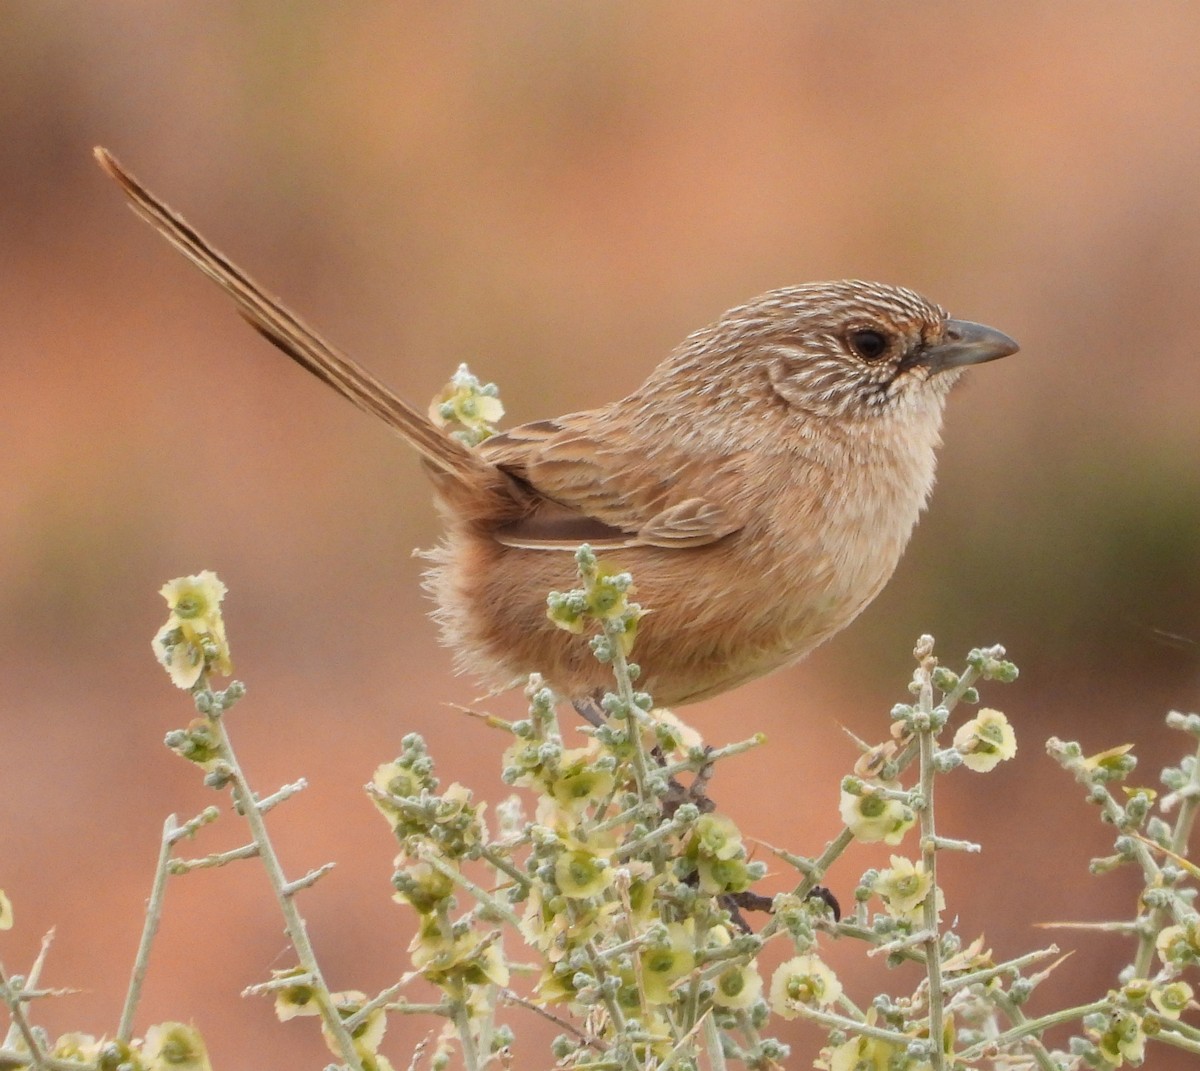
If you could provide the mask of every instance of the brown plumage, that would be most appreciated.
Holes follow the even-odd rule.
[[[546,616],[546,594],[575,586],[573,550],[586,540],[606,564],[633,573],[639,602],[651,611],[640,624],[636,655],[645,672],[642,685],[666,706],[706,698],[797,660],[852,621],[889,579],[931,490],[945,397],[963,367],[1014,353],[1017,343],[993,329],[957,319],[908,289],[860,281],[813,283],[773,291],[731,311],[685,340],[631,395],[598,408],[512,428],[472,450],[460,444],[300,322],[98,148],[99,163],[123,186],[135,209],[233,297],[248,322],[287,354],[363,409],[383,420],[421,453],[446,530],[426,578],[444,638],[462,667],[492,686],[508,685],[537,670],[565,697],[581,701],[610,685],[609,670],[594,660],[585,641],[556,627]]]

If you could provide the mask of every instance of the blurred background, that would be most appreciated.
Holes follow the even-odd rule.
[[[165,579],[211,567],[223,578],[236,673],[250,688],[231,726],[243,761],[263,793],[304,775],[311,787],[270,821],[292,874],[335,858],[339,867],[301,901],[333,985],[378,989],[406,970],[411,916],[389,900],[393,842],[360,788],[413,729],[427,737],[443,775],[498,801],[500,736],[448,707],[477,696],[437,645],[412,553],[439,532],[418,465],[395,440],[247,331],[224,297],[128,211],[90,156],[100,143],[274,292],[414,402],[425,403],[461,361],[501,385],[512,423],[591,406],[629,391],[686,334],[753,294],[791,282],[852,276],[902,283],[1019,339],[1020,355],[972,372],[951,401],[935,500],[892,584],[856,624],[801,665],[685,712],[713,744],[765,730],[771,746],[725,764],[711,793],[751,836],[814,855],[837,830],[837,784],[856,756],[843,727],[875,741],[906,690],[914,638],[930,631],[952,667],[975,644],[1003,642],[1023,671],[1017,685],[984,693],[1018,728],[1020,756],[987,778],[959,771],[940,789],[941,832],[983,842],[984,856],[944,860],[950,915],[1006,957],[1055,940],[1076,952],[1035,997],[1035,1011],[1102,995],[1130,950],[1117,939],[1037,930],[1039,921],[1127,917],[1139,884],[1132,872],[1089,877],[1088,858],[1110,851],[1110,833],[1041,748],[1049,734],[1080,739],[1089,752],[1136,740],[1145,784],[1186,745],[1162,725],[1165,711],[1200,706],[1200,76],[1200,9],[1190,5],[765,3],[250,4],[219,0],[99,5],[9,0],[0,37],[0,719],[0,883],[15,904],[17,928],[0,936],[6,968],[25,970],[44,930],[58,928],[44,983],[83,990],[37,1008],[49,1028],[114,1033],[165,816],[220,802],[160,740],[192,712],[150,656]],[[246,864],[173,881],[138,1023],[193,1019],[220,1067],[321,1067],[329,1058],[312,1022],[276,1023],[267,1000],[238,993],[292,961],[261,870]],[[843,942],[829,953],[860,1000],[881,966]],[[846,902],[863,868],[886,863],[887,851],[859,847],[829,883]],[[432,1023],[393,1019],[385,1051],[400,1068]],[[548,1064],[543,1025],[518,1018],[521,1060]],[[229,816],[193,846],[199,855],[242,840]],[[797,1022],[784,1035],[806,1067],[820,1036]],[[514,717],[519,695],[487,704]],[[1153,1067],[1184,1067],[1158,1049]]]

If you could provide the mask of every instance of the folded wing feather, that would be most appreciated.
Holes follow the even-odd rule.
[[[592,412],[522,425],[489,439],[478,448],[485,458],[533,490],[538,504],[527,516],[494,532],[495,538],[504,545],[542,549],[573,549],[585,541],[600,549],[644,545],[679,548],[705,546],[739,530],[745,522],[736,492],[742,480],[744,455],[725,458],[718,466],[700,463],[670,443],[657,443],[645,450],[621,449],[594,437],[587,429],[604,426],[602,414]]]

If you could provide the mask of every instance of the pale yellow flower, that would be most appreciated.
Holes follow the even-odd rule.
[[[891,1071],[893,1058],[900,1052],[898,1046],[884,1040],[871,1037],[855,1036],[835,1048],[822,1050],[822,1058],[815,1066],[832,1071]]]
[[[557,776],[548,777],[550,792],[556,802],[572,814],[578,815],[591,803],[599,803],[611,793],[614,785],[614,777],[611,770],[597,768],[595,762],[598,751],[598,742],[593,740],[590,746],[566,751],[562,755],[557,766]]]
[[[1135,1065],[1139,1065],[1144,1061],[1145,1034],[1141,1019],[1134,1013],[1124,1010],[1116,1010],[1111,1015],[1108,1028],[1095,1039],[1098,1047],[1106,1062],[1113,1067],[1120,1067],[1126,1059]]]
[[[597,896],[611,885],[615,877],[615,872],[606,858],[582,847],[561,852],[555,864],[555,882],[560,892],[568,898],[575,899]]]
[[[193,1026],[176,1022],[166,1022],[149,1028],[142,1047],[142,1055],[150,1071],[212,1071],[204,1042],[198,1030]]]
[[[414,966],[420,971],[449,955],[454,945],[451,923],[439,914],[431,912],[421,915],[417,931],[410,942],[409,950]]]
[[[391,797],[402,799],[419,795],[422,787],[420,779],[409,769],[394,761],[378,766],[372,778],[371,787],[376,791],[370,794],[370,799],[379,812],[396,828],[404,819],[404,811]]]
[[[351,1039],[357,1054],[361,1057],[374,1055],[381,1043],[387,1028],[385,1009],[377,1006],[351,1033]],[[360,991],[350,990],[330,994],[330,999],[340,1018],[344,1020],[358,1013],[368,1001],[366,994]],[[322,1030],[327,1046],[336,1055],[341,1055],[337,1043],[326,1024],[322,1021]]]
[[[1152,990],[1150,994],[1150,1000],[1159,1013],[1170,1019],[1178,1019],[1188,1007],[1193,998],[1193,989],[1188,983],[1181,981],[1176,981]]]
[[[574,901],[572,912],[563,911],[560,896],[538,883],[531,888],[527,906],[522,918],[521,932],[527,941],[539,949],[551,964],[555,964],[575,948],[602,931],[611,932],[622,905],[614,899],[605,900],[589,899]]]
[[[628,573],[615,572],[603,565],[594,563],[590,568],[581,567],[582,588],[564,592],[551,591],[547,597],[547,618],[559,627],[575,634],[581,634],[590,622],[603,623],[609,639],[615,639],[623,653],[627,656],[631,653],[640,619],[647,612],[628,599],[636,590]]]
[[[1156,950],[1163,963],[1178,966],[1196,963],[1200,956],[1200,923],[1193,922],[1186,926],[1178,924],[1166,927],[1156,937]]]
[[[397,902],[409,904],[421,913],[432,913],[437,906],[451,896],[455,887],[453,879],[441,870],[423,861],[408,865],[404,856],[397,859],[398,867],[393,881],[397,888],[392,898]]]
[[[695,965],[695,942],[694,923],[690,919],[682,923],[672,923],[667,926],[668,935],[666,943],[646,947],[640,952],[642,982],[646,1000],[652,1004],[663,1004],[672,1001],[672,987],[677,981],[690,973]]]
[[[655,897],[656,891],[668,880],[665,872],[656,872],[648,862],[634,860],[624,864],[622,868],[628,878],[627,892],[630,911],[630,921],[635,924],[643,924],[649,921],[656,911],[657,905]]]
[[[729,966],[713,980],[715,987],[712,999],[715,1005],[730,1009],[742,1009],[750,1007],[763,993],[763,981],[756,966],[752,963]]]
[[[0,888],[0,930],[7,930],[12,928],[14,921],[14,917],[11,902],[3,890]]]
[[[659,723],[666,728],[671,738],[676,742],[677,750],[683,751],[703,747],[703,738],[700,733],[685,723],[671,710],[667,708],[655,707],[649,712],[649,716],[652,721]]]
[[[58,1060],[94,1065],[99,1055],[102,1045],[93,1035],[72,1032],[60,1036],[56,1039],[50,1055]]]
[[[537,1001],[542,1004],[555,1003],[564,1003],[575,999],[576,993],[572,985],[573,971],[569,969],[563,969],[548,961],[543,964],[542,973],[534,989],[534,994]]]
[[[273,979],[281,979],[295,977],[305,979],[294,984],[281,987],[273,990],[275,999],[275,1014],[282,1023],[299,1016],[315,1016],[321,1013],[315,998],[316,992],[304,968],[297,966],[292,968],[272,971]]]
[[[743,858],[728,859],[701,857],[696,865],[700,889],[707,893],[716,895],[741,892],[749,888],[752,882],[751,875],[747,864]]]
[[[705,814],[696,821],[686,849],[688,858],[695,863],[701,890],[712,895],[743,891],[752,883],[745,857],[745,849],[740,831],[732,820],[725,816],[716,814]]]
[[[768,1001],[775,1012],[785,1019],[793,1019],[799,1016],[798,1006],[826,1007],[839,999],[842,993],[842,985],[830,968],[814,954],[808,953],[785,961],[776,971],[772,978]]]
[[[378,766],[373,776],[372,784],[380,793],[401,798],[406,798],[420,795],[423,785],[422,779],[410,769],[394,761]]]
[[[1133,758],[1126,758],[1134,748],[1134,744],[1127,744],[1113,747],[1083,759],[1082,763],[1085,769],[1093,773],[1102,772],[1108,776],[1118,778],[1122,776],[1132,768]]]
[[[962,756],[964,765],[978,772],[988,772],[1001,762],[1013,758],[1017,750],[1015,732],[1005,716],[999,711],[989,708],[981,708],[975,718],[961,726],[954,736],[954,746]]]
[[[980,970],[988,968],[994,965],[991,949],[983,949],[984,936],[980,935],[969,944],[943,961],[943,971],[948,973],[972,970]],[[939,905],[939,911],[943,905]]]
[[[932,880],[925,870],[923,862],[914,863],[903,857],[891,856],[891,867],[880,871],[872,890],[882,898],[889,914],[895,918],[919,924],[923,917],[923,905],[932,888]],[[941,912],[945,906],[943,893],[939,887],[936,897],[937,911]]]
[[[724,860],[732,859],[745,853],[740,831],[732,819],[720,814],[705,814],[698,818],[693,827],[693,841],[691,847],[702,856]]]
[[[204,570],[199,574],[176,578],[163,585],[159,592],[167,602],[172,615],[181,621],[191,621],[196,623],[197,632],[202,630],[220,615],[220,605],[228,589],[212,570]]]
[[[152,641],[152,650],[177,687],[188,689],[193,687],[206,670],[227,676],[232,672],[229,646],[220,607],[227,589],[214,572],[206,570],[199,574],[177,578],[165,584],[160,591],[168,604],[171,615]]]
[[[413,962],[427,980],[444,988],[454,990],[464,985],[480,985],[488,982],[507,986],[509,978],[508,968],[495,941],[486,940],[482,934],[471,929],[454,937],[452,930],[438,925],[435,916],[422,916],[421,930],[411,946]]]
[[[454,436],[469,446],[475,446],[495,433],[495,426],[505,413],[494,384],[482,384],[465,363],[461,364],[450,381],[429,405],[429,417],[436,426],[449,429]]]
[[[863,783],[861,794],[855,794],[843,789],[840,797],[839,812],[843,821],[857,839],[865,843],[883,842],[892,845],[899,844],[907,831],[916,821],[915,813],[901,801],[884,797],[876,788],[898,790],[898,786],[893,784],[874,785]]]
[[[510,979],[509,968],[497,943],[493,942],[473,953],[472,969],[465,974],[465,979],[469,984],[480,985],[487,983],[500,986],[508,986]],[[481,936],[479,940],[480,945],[483,940]]]

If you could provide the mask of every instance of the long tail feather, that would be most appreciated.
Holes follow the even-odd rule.
[[[329,344],[202,237],[192,226],[144,187],[101,146],[93,151],[101,167],[119,184],[130,200],[130,207],[215,282],[234,300],[240,313],[252,327],[299,364],[370,415],[378,417],[410,443],[433,467],[466,483],[477,485],[484,470],[493,471],[487,462],[433,425],[426,417],[396,395],[370,373]]]

